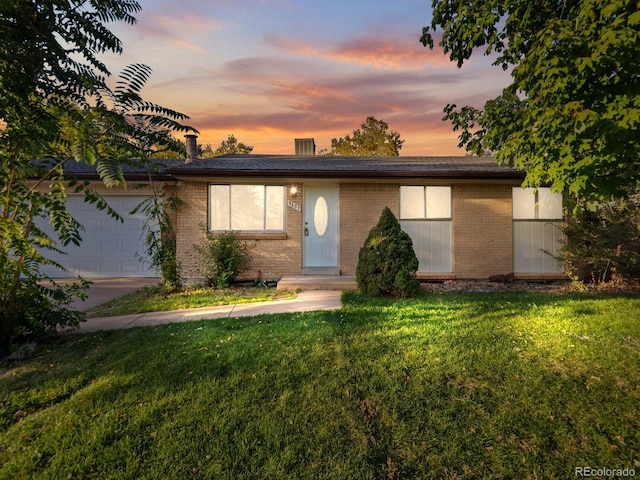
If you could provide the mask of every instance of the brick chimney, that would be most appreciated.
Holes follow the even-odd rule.
[[[197,135],[193,134],[185,134],[186,144],[186,148],[187,156],[186,154],[185,164],[189,164],[197,160]]]

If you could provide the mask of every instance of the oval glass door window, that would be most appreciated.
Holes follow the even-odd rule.
[[[314,212],[314,225],[317,235],[321,237],[325,235],[328,227],[329,212],[328,211],[328,205],[323,196],[319,196],[316,201]]]

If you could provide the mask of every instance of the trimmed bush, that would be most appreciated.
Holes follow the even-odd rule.
[[[415,296],[419,289],[419,283],[415,276],[419,263],[414,251],[412,241],[408,234],[402,230],[397,219],[388,207],[385,208],[377,224],[370,232],[364,244],[360,250],[356,273],[356,281],[359,289],[365,293],[373,296],[410,297]]]

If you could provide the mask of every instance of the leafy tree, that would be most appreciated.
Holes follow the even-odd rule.
[[[214,155],[214,151],[210,143],[209,143],[205,145],[207,146],[202,147],[201,145],[198,145],[198,157],[201,158],[212,158],[216,155]]]
[[[122,184],[123,177],[119,161],[137,152],[141,158],[151,145],[170,141],[167,132],[172,129],[189,129],[180,125],[183,115],[142,100],[138,92],[150,74],[148,67],[137,65],[126,68],[113,92],[107,86],[104,79],[110,73],[96,55],[107,52],[121,53],[121,43],[105,26],[106,22],[121,21],[133,24],[140,6],[135,0],[97,0],[69,2],[58,0],[33,0],[18,2],[3,2],[0,8],[0,115],[0,156],[3,166],[0,172],[0,350],[22,338],[61,326],[76,325],[82,316],[67,309],[72,297],[79,295],[86,282],[70,287],[42,282],[41,265],[51,264],[42,251],[80,243],[82,226],[70,216],[65,207],[67,188],[73,188],[76,193],[84,192],[86,200],[118,217],[86,183],[66,182],[63,168],[70,152],[78,160],[94,165],[107,185]],[[38,217],[48,218],[57,238],[50,238],[34,222]],[[32,160],[48,155],[48,159],[38,162]],[[48,189],[38,188],[46,182],[50,185]]]
[[[253,146],[249,146],[241,142],[239,142],[233,134],[229,134],[227,140],[222,141],[216,150],[212,152],[211,157],[215,157],[227,154],[249,154],[253,151]]]
[[[179,142],[175,146],[157,145],[155,147],[149,154],[149,159],[184,159],[186,156],[186,147],[183,142]]]
[[[361,129],[354,130],[352,136],[348,135],[339,139],[333,138],[331,141],[331,155],[364,156],[398,156],[404,142],[397,131],[389,131],[389,125],[385,122],[370,115],[361,125]]]
[[[150,266],[160,274],[165,291],[169,293],[179,290],[182,284],[176,253],[176,238],[171,219],[171,212],[176,210],[180,203],[179,199],[164,190],[165,184],[155,185],[152,173],[159,171],[160,164],[152,160],[167,154],[183,151],[185,146],[171,135],[171,131],[185,131],[191,129],[178,122],[189,117],[173,110],[143,100],[139,94],[151,75],[151,70],[147,65],[135,64],[127,67],[121,74],[114,90],[102,88],[97,90],[95,105],[85,109],[78,122],[70,126],[65,124],[65,137],[72,148],[70,154],[75,157],[96,158],[99,172],[107,185],[124,184],[121,166],[128,163],[147,168],[151,195],[142,201],[131,213],[143,212],[147,217],[144,227],[145,248],[150,260]]]
[[[385,207],[377,225],[370,232],[364,244],[360,249],[358,263],[356,269],[356,281],[359,288],[364,292],[373,296],[412,297],[419,291],[419,283],[415,276],[420,263],[415,254],[412,241],[408,234],[402,230],[398,220],[388,207]]]
[[[433,15],[431,24],[423,29],[422,44],[434,48],[433,32],[440,28],[442,36],[439,44],[460,68],[476,49],[482,49],[485,55],[497,54],[494,65],[512,69],[512,82],[499,97],[488,101],[483,110],[449,104],[445,109],[447,119],[453,122],[454,130],[461,130],[460,145],[475,152],[494,151],[499,162],[527,170],[526,186],[550,184],[555,191],[567,191],[585,201],[627,196],[638,188],[640,181],[640,61],[640,14],[637,1],[625,0],[517,1],[482,0],[471,2],[454,2],[446,0],[433,0]]]
[[[61,124],[61,139],[59,153],[67,159],[72,158],[96,165],[99,174],[107,186],[124,185],[121,169],[122,163],[130,163],[154,168],[154,162],[146,162],[150,158],[154,158],[161,152],[181,152],[185,146],[172,135],[171,131],[188,131],[193,129],[180,123],[189,118],[186,115],[145,100],[141,96],[141,91],[146,84],[152,72],[151,68],[142,64],[134,64],[126,67],[120,74],[113,90],[103,85],[95,87],[93,95],[82,108],[72,104],[57,114]]]
[[[6,124],[2,137],[3,147],[8,147],[3,155],[23,153],[28,159],[35,153],[45,151],[58,139],[59,131],[58,121],[49,107],[59,104],[64,110],[70,103],[84,106],[96,87],[103,87],[105,79],[109,72],[104,64],[97,58],[97,54],[108,52],[121,53],[122,47],[118,38],[104,26],[106,22],[123,21],[133,25],[136,21],[132,15],[140,11],[140,5],[134,0],[82,0],[72,3],[59,0],[30,0],[18,2],[3,2],[0,8],[0,31],[2,38],[0,45],[0,74],[2,93],[0,97],[0,116]]]

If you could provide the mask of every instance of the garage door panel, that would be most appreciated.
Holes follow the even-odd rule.
[[[119,240],[102,240],[100,243],[100,252],[104,255],[112,255],[116,254],[121,250],[121,246]]]
[[[134,255],[139,251],[141,255],[144,251],[144,246],[143,242],[139,241],[127,240],[122,240],[121,243],[121,248],[125,251],[134,252]]]
[[[71,265],[73,265],[75,269],[79,270],[80,271],[88,272],[97,271],[99,268],[99,263],[95,261],[83,261],[75,262],[71,261]]]
[[[87,251],[97,251],[98,247],[98,240],[84,238],[87,236],[85,234],[83,237],[82,246],[83,246],[82,250]],[[67,250],[71,256],[71,254],[79,255],[78,251],[82,249],[74,245],[73,247],[68,247]]]
[[[150,269],[147,262],[140,261],[140,257],[147,259],[142,234],[145,218],[143,214],[129,215],[130,211],[142,201],[144,197],[120,196],[122,197],[106,197],[108,204],[124,218],[124,224],[112,219],[105,210],[101,211],[91,204],[85,204],[81,197],[68,197],[67,202],[67,210],[84,226],[85,231],[80,233],[83,240],[80,247],[73,245],[60,248],[69,255],[46,251],[45,256],[65,266],[70,271],[64,272],[52,267],[43,268],[43,272],[52,277],[74,277],[78,275],[89,277],[136,276],[145,277],[157,277],[156,272]],[[54,238],[53,230],[45,219],[38,225]]]
[[[96,232],[102,233],[101,238],[105,238],[114,239],[122,238],[124,231],[119,223],[112,219],[105,219],[99,223]]]
[[[100,228],[101,222],[96,219],[89,219],[85,218],[82,223],[82,224],[85,229],[85,235],[90,237],[96,234],[96,233]],[[83,217],[83,215],[87,215],[81,212],[76,212],[76,214],[72,213],[75,219]]]
[[[129,274],[132,276],[136,276],[138,275],[133,275],[139,272],[140,268],[140,262],[132,261],[123,261],[122,264],[122,271],[125,275],[123,276],[128,276]]]
[[[119,262],[102,261],[101,264],[101,269],[103,273],[108,274],[112,274],[113,276],[117,276],[116,274],[120,273],[119,264]]]

